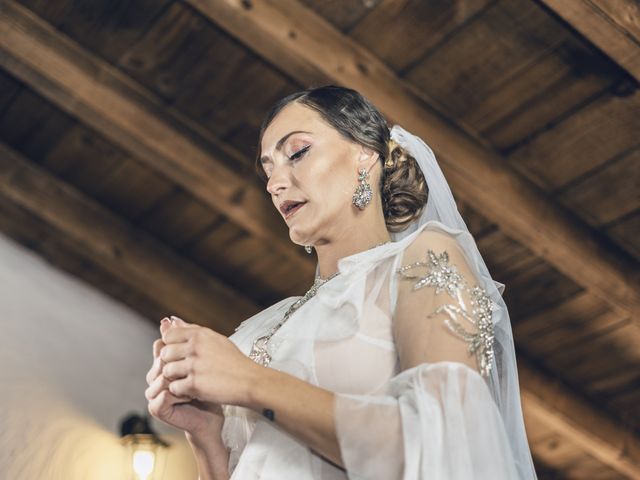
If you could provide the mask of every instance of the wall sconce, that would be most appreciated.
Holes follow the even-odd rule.
[[[121,421],[120,428],[122,444],[127,448],[127,460],[125,464],[125,478],[132,480],[162,480],[164,473],[168,443],[163,440],[152,430],[147,417],[143,417],[136,414],[131,414]]]

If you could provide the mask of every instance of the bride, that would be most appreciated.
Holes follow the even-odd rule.
[[[429,146],[397,124],[390,131],[382,114],[356,90],[329,85],[290,94],[271,108],[261,127],[257,165],[273,203],[288,227],[291,240],[317,256],[316,279],[305,295],[286,298],[242,322],[230,337],[175,317],[162,319],[159,338],[153,345],[154,362],[147,375],[148,411],[157,418],[185,431],[198,467],[200,479],[338,480],[443,479],[536,479],[523,424],[512,335],[508,311],[502,297],[504,285],[492,279],[472,237],[458,211],[453,196]]]

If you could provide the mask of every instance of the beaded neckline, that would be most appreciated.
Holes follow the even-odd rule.
[[[275,325],[264,335],[259,337],[253,342],[251,350],[248,357],[260,365],[268,366],[272,359],[269,349],[269,342],[271,338],[289,318],[292,314],[313,297],[317,292],[320,287],[340,274],[340,269],[327,278],[316,277],[312,286],[307,292],[293,303],[285,313],[282,319]],[[390,241],[385,241],[359,253],[376,248],[385,244],[390,243]]]

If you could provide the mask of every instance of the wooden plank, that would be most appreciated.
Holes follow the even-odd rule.
[[[518,366],[524,415],[528,417],[528,421],[541,423],[569,440],[593,457],[617,471],[632,478],[640,477],[640,440],[631,429],[613,421],[567,389],[560,383],[540,374],[520,356]],[[539,450],[535,448],[536,456]]]
[[[585,389],[600,397],[610,397],[621,391],[627,390],[630,386],[637,389],[640,384],[640,371],[638,368],[620,369],[617,365],[614,370],[606,371],[604,374],[592,379],[585,385]]]
[[[55,27],[62,32],[77,42],[111,63],[116,63],[119,59],[148,27],[171,0],[143,0],[116,2],[109,0],[92,0],[90,4],[83,2],[73,2],[72,7],[68,9],[65,16]]]
[[[538,258],[522,245],[516,242],[497,229],[479,237],[475,237],[477,245],[490,271],[493,278],[499,281],[503,280],[524,262],[534,261],[538,261]]]
[[[122,216],[134,222],[146,211],[177,188],[170,180],[147,168],[136,161],[125,157],[122,162],[105,176],[92,192],[92,196],[108,207]],[[139,187],[144,184],[144,188]]]
[[[530,444],[532,449],[534,449],[536,457],[540,459],[547,465],[551,466],[555,469],[564,472],[573,465],[581,461],[584,461],[587,456],[582,449],[578,448],[571,440],[557,433],[553,433],[545,438],[537,441],[533,444]]]
[[[116,69],[85,51],[14,1],[8,0],[0,13],[0,61],[4,67],[63,109],[80,118],[115,144],[132,154],[146,165],[176,182],[206,204],[222,212],[243,228],[270,243],[294,265],[301,275],[312,278],[314,265],[295,248],[288,237],[286,225],[261,186],[228,167],[229,163],[241,164],[235,152],[175,112],[169,113],[159,101]]]
[[[20,0],[20,3],[27,8],[32,11],[52,25],[56,26],[56,27],[60,25],[69,11],[73,8],[74,0],[58,0],[54,2],[47,0]]]
[[[240,290],[246,291],[246,295],[258,303],[264,305],[269,305],[282,298],[286,293],[281,281],[278,270],[284,265],[289,265],[277,252],[272,252],[272,256],[279,258],[279,263],[266,275],[261,273],[255,274],[252,269],[239,268],[237,262],[243,261],[244,257],[251,256],[245,253],[232,259],[222,253],[247,238],[246,234],[235,225],[227,220],[222,218],[211,228],[195,242],[185,248],[185,252],[210,272],[230,285]],[[247,284],[252,287],[247,289]]]
[[[162,14],[144,34],[136,42],[132,42],[127,50],[118,61],[123,70],[168,104],[174,104],[177,95],[183,90],[191,90],[195,85],[185,84],[185,78],[191,75],[193,69],[203,69],[199,64],[209,64],[209,61],[200,61],[210,48],[220,47],[219,36],[206,27],[207,21],[196,14],[189,8],[179,2],[172,2]],[[222,65],[210,65],[209,76],[213,79],[212,69]],[[95,49],[88,49],[93,53]]]
[[[598,47],[623,68],[638,81],[640,81],[640,6],[635,0],[575,0],[571,1],[561,0],[541,0],[545,5],[566,21],[592,43]]]
[[[386,2],[379,0],[335,0],[331,1],[305,0],[300,0],[303,4],[334,25],[341,31],[345,33],[352,29],[354,25],[361,23],[360,20],[367,15],[370,11],[374,12],[380,8],[386,3],[391,3],[387,0]],[[408,3],[406,0],[394,1],[401,6],[406,8]]]
[[[466,224],[469,230],[477,241],[484,235],[493,230],[497,230],[499,228],[487,218],[481,214],[468,203],[457,199],[457,203],[458,209]]]
[[[0,116],[4,113],[5,109],[13,102],[15,98],[23,88],[16,80],[0,71]]]
[[[0,143],[0,191],[2,195],[64,233],[80,246],[84,254],[123,283],[135,289],[143,289],[150,297],[171,299],[177,315],[184,315],[185,319],[210,326],[225,334],[229,334],[240,321],[257,312],[257,306],[193,265],[178,257],[169,249],[131,226],[121,219],[68,185],[61,182],[5,145]]]
[[[421,0],[387,0],[374,7],[369,14],[347,31],[350,38],[362,45],[400,75],[424,58],[449,36],[463,28],[490,5],[494,4],[496,0],[469,0],[462,2],[452,2],[448,0],[441,0],[425,2]],[[330,20],[335,25],[336,21]]]
[[[562,78],[547,88],[541,91],[532,100],[480,133],[486,138],[502,153],[507,155],[529,140],[554,127],[560,121],[570,116],[594,98],[604,95],[608,95],[612,82],[611,78],[594,73],[586,76]]]
[[[529,0],[503,0],[493,4],[479,16],[451,37],[426,58],[401,76],[405,81],[414,85],[440,104],[444,112],[457,121],[463,123],[472,116],[474,110],[513,78],[530,68],[532,63],[542,54],[553,50],[571,34],[562,25],[547,14],[541,6]],[[539,87],[533,83],[529,88],[535,92]]]
[[[165,196],[150,209],[137,219],[137,225],[176,249],[181,250],[197,236],[212,225],[217,217],[216,213],[186,192],[179,190]]]
[[[640,260],[640,209],[607,228],[607,234],[615,240],[618,245],[619,245],[629,253],[634,256],[636,260]]]
[[[640,146],[630,152],[625,152],[618,157],[606,163],[603,167],[592,174],[581,179],[562,192],[558,198],[560,202],[575,211],[592,226],[597,227],[610,223],[640,208]]]
[[[599,98],[547,131],[534,138],[513,152],[508,159],[510,164],[529,178],[545,191],[555,192],[577,178],[625,153],[640,147],[640,89],[628,97],[619,97],[608,95]]]
[[[0,139],[36,162],[40,162],[57,143],[67,130],[76,124],[75,120],[65,113],[61,111],[28,88],[24,88],[19,91],[4,111],[0,119]]]
[[[566,322],[573,323],[587,322],[608,312],[608,304],[587,291],[581,291],[557,305],[521,316],[513,326],[513,331],[519,342],[526,344],[531,339],[544,334],[544,332],[556,325]]]
[[[581,40],[568,37],[554,50],[544,50],[540,55],[533,58],[527,66],[506,79],[490,93],[463,118],[464,122],[471,125],[492,141],[501,151],[511,148],[516,143],[534,135],[545,126],[556,123],[570,112],[621,79],[624,74],[618,67],[605,56],[585,46]]]
[[[581,350],[587,359],[591,355],[594,344],[598,342],[601,336],[607,334],[611,329],[620,328],[626,325],[630,322],[628,318],[623,318],[615,311],[609,311],[601,315],[595,316],[586,316],[572,319],[564,318],[545,329],[537,335],[529,337],[524,343],[528,352],[539,358],[551,361],[556,356],[566,356],[571,354],[572,350]],[[568,372],[562,371],[569,376],[573,376]],[[615,359],[610,357],[609,362]],[[588,362],[585,366],[588,371]]]
[[[551,306],[556,305],[571,297],[582,290],[581,286],[549,264],[538,258],[535,263],[528,263],[526,256],[521,263],[522,267],[510,274],[501,278],[507,286],[503,296],[508,307],[511,318],[520,318],[538,312]]]
[[[96,182],[97,178],[102,178],[117,168],[126,158],[125,152],[116,148],[102,137],[80,123],[75,123],[58,137],[56,144],[46,154],[39,164],[66,181],[88,192],[93,192],[97,187]],[[27,115],[34,111],[25,111]]]
[[[617,308],[632,311],[640,311],[640,287],[638,278],[632,275],[629,266],[620,259],[589,230],[562,211],[519,176],[505,167],[501,159],[429,109],[418,96],[381,61],[296,1],[284,0],[277,2],[210,2],[203,0],[187,0],[190,4],[255,51],[306,85],[309,71],[320,70],[337,82],[355,88],[378,106],[388,117],[401,119],[403,126],[427,140],[439,154],[439,162],[452,187],[462,200],[473,204],[479,212],[497,223],[503,231],[554,265],[566,275],[590,289]],[[299,71],[293,67],[302,63],[309,67]]]

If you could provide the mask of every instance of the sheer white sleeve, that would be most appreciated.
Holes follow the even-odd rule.
[[[394,271],[397,281],[396,296],[392,295],[393,333],[402,371],[391,379],[384,394],[368,395],[336,394],[335,407],[336,432],[348,478],[353,480],[484,479],[514,479],[518,477],[502,418],[488,387],[487,380],[493,361],[493,326],[491,316],[491,301],[484,293],[456,241],[447,234],[425,230],[405,249],[398,268]]]

